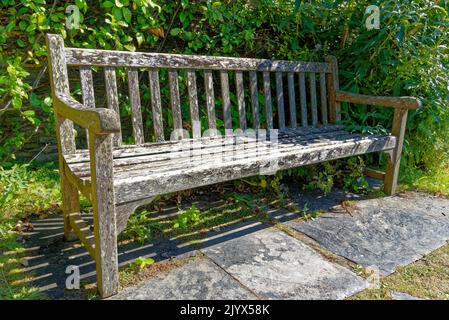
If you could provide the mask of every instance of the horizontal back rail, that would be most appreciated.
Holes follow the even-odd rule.
[[[104,50],[69,48],[65,48],[66,62],[68,66],[88,66],[93,65],[97,66],[120,67],[134,67],[157,68],[182,69],[234,70],[243,71],[300,72],[331,73],[332,69],[328,63],[320,62],[303,62],[279,60],[256,59],[246,58],[218,57],[214,56],[191,55],[135,52]]]

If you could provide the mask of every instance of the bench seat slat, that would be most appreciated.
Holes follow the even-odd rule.
[[[140,156],[159,153],[169,152],[175,148],[179,148],[180,142],[178,141],[163,141],[165,142],[151,143],[147,143],[141,146],[128,145],[124,145],[120,148],[113,150],[114,159],[121,158],[132,157],[139,154]],[[324,127],[316,128],[309,127],[307,128],[289,128],[279,131],[279,137],[296,137],[303,140],[311,140],[323,138],[329,136],[338,136],[341,132],[348,133],[344,130],[344,126],[334,125]],[[209,147],[213,147],[217,145],[222,145],[227,138],[220,136],[216,137],[193,139],[181,142],[182,143],[190,143],[191,146],[195,146],[199,145],[204,148]],[[88,161],[89,157],[88,151],[80,149],[74,154],[69,154],[65,155],[65,160],[71,164]],[[254,139],[248,136],[247,140]],[[239,139],[246,139],[243,137],[239,137]]]
[[[320,137],[317,133],[314,139],[292,133],[280,135],[278,148],[274,148],[268,143],[260,145],[256,148],[250,144],[245,148],[235,148],[232,143],[221,149],[217,148],[214,152],[210,150],[198,149],[206,152],[194,155],[192,160],[187,157],[181,157],[170,149],[145,156],[141,155],[143,149],[160,148],[156,144],[146,148],[142,147],[133,149],[134,154],[128,153],[126,157],[114,155],[114,185],[117,203],[134,201],[159,194],[182,190],[259,174],[259,170],[276,160],[280,169],[284,169],[371,152],[375,152],[394,149],[396,142],[396,137],[387,135],[383,135],[363,137],[343,131],[331,131]],[[73,163],[70,159],[66,159],[69,166],[84,184],[89,181],[88,158],[83,162]],[[165,144],[179,149],[179,144]],[[227,157],[228,161],[221,161],[224,153]],[[114,153],[121,150],[117,149]]]
[[[139,171],[145,169],[149,172],[162,172],[180,169],[186,167],[190,167],[193,162],[197,165],[214,162],[230,158],[234,160],[254,157],[258,155],[262,155],[269,151],[270,147],[278,153],[282,153],[289,152],[290,148],[294,147],[298,150],[321,147],[325,147],[336,141],[343,142],[359,142],[367,138],[360,135],[352,135],[347,133],[336,138],[329,137],[325,138],[314,139],[313,144],[306,140],[300,141],[291,138],[287,139],[283,139],[281,144],[276,147],[272,144],[268,142],[248,143],[235,145],[231,141],[220,146],[216,146],[209,148],[197,148],[193,147],[192,150],[178,151],[174,150],[173,153],[165,153],[142,156],[138,155],[128,158],[123,158],[114,160],[114,169],[116,175],[120,175],[127,171],[135,171],[137,167]],[[89,177],[90,173],[89,167],[84,163],[70,165],[79,178]]]

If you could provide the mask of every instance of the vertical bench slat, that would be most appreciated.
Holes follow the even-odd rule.
[[[182,116],[181,112],[179,92],[178,72],[172,69],[168,71],[171,102],[172,115],[173,125],[173,129],[177,131],[176,137],[182,139],[183,136],[181,135],[182,131]]]
[[[201,125],[199,117],[198,100],[197,92],[196,79],[195,71],[189,70],[187,73],[187,79],[189,96],[190,112],[193,138],[201,138]]]
[[[162,112],[160,91],[159,78],[159,74],[157,69],[150,69],[149,72],[149,77],[151,96],[151,102],[153,117],[154,132],[157,141],[164,141],[164,136],[162,116]]]
[[[144,143],[143,132],[143,127],[141,110],[141,106],[139,86],[138,72],[136,68],[128,68],[128,77],[129,95],[131,107],[131,112],[133,131],[134,139],[136,145],[140,145]]]
[[[321,108],[322,124],[327,126],[328,122],[327,103],[326,81],[326,77],[325,73],[320,73],[320,86],[321,104]]]
[[[296,106],[296,100],[294,84],[294,73],[289,72],[287,76],[288,78],[288,82],[289,102],[290,109],[291,127],[296,129],[297,125]]]
[[[81,66],[80,69],[80,75],[82,94],[84,107],[85,106],[89,108],[95,108],[95,102],[94,93],[93,80],[91,68],[88,66]]]
[[[251,70],[250,75],[250,82],[251,100],[252,104],[253,122],[253,128],[256,130],[260,128],[259,119],[259,105],[258,96],[257,77],[257,73]]]
[[[265,101],[266,111],[267,129],[273,129],[273,124],[272,107],[271,94],[270,73],[268,72],[263,72],[264,91]]]
[[[224,70],[220,71],[221,86],[223,103],[223,111],[224,121],[225,131],[231,130],[232,132],[232,124],[231,107],[230,103],[229,86],[229,79],[227,71]]]
[[[236,75],[236,87],[238,104],[239,120],[240,127],[242,130],[246,130],[246,112],[245,108],[244,91],[243,73],[237,70]]]
[[[95,108],[95,100],[94,93],[93,80],[91,68],[90,66],[81,66],[80,69],[80,78],[82,94],[83,101],[83,105],[86,107],[91,108]],[[87,143],[89,143],[89,133],[87,129],[86,128],[86,133]]]
[[[316,84],[316,77],[315,73],[310,73],[309,77],[310,91],[311,98],[312,118],[312,124],[315,128],[316,127],[318,123],[318,110],[317,103]]]
[[[279,126],[280,130],[285,128],[285,120],[284,103],[283,82],[282,77],[282,73],[280,72],[276,72],[276,83],[277,103],[279,124]]]
[[[305,79],[305,75],[302,71],[300,74],[299,72],[300,90],[301,112],[302,127],[306,127],[308,126],[307,115],[307,103],[306,90]]]
[[[106,95],[107,100],[108,108],[114,110],[120,116],[119,103],[118,94],[115,69],[112,67],[105,67],[104,70],[105,81]],[[122,145],[122,137],[121,132],[114,134],[113,141],[113,146],[118,147]]]
[[[213,84],[213,74],[211,70],[205,70],[204,73],[205,86],[206,94],[206,103],[207,107],[208,121],[209,129],[212,131],[216,129],[215,105],[215,100]]]

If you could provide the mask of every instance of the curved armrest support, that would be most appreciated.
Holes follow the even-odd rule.
[[[341,91],[337,91],[336,96],[336,100],[342,102],[346,102],[358,104],[365,104],[377,106],[391,107],[395,108],[404,109],[410,109],[412,110],[420,108],[422,104],[420,100],[414,97],[394,97],[372,96],[352,93]]]
[[[71,96],[63,94],[56,95],[54,105],[55,111],[64,118],[71,120],[80,126],[96,134],[107,134],[120,132],[120,123],[118,114],[114,110],[103,108],[88,108],[71,97]]]

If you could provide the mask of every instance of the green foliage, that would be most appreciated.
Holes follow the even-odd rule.
[[[145,210],[133,214],[129,219],[127,226],[122,235],[122,237],[129,239],[134,239],[143,244],[147,240],[151,240],[154,232],[158,232],[162,231],[162,225],[152,220],[149,216],[149,212]]]
[[[31,125],[35,133],[52,131],[54,125],[48,87],[44,88],[30,76],[31,70],[44,70],[46,61],[45,33],[49,32],[62,34],[68,46],[89,48],[187,53],[321,61],[325,55],[331,54],[339,57],[341,89],[355,92],[379,95],[412,95],[420,97],[424,103],[423,109],[410,114],[402,164],[406,171],[418,169],[424,173],[448,167],[449,147],[446,140],[449,135],[448,83],[449,65],[449,1],[443,0],[436,2],[425,0],[398,1],[394,0],[338,0],[297,1],[285,0],[225,1],[111,0],[89,1],[77,0],[70,3],[41,0],[1,0],[0,55],[0,115],[13,118],[19,116],[21,121],[14,120],[0,130],[0,161],[11,157],[26,144],[31,135],[24,133],[24,124]],[[392,111],[386,108],[372,108],[343,104],[343,118],[348,130],[369,133],[379,133],[391,129]],[[368,31],[365,26],[365,9],[372,4],[380,5],[381,13],[381,29]],[[66,28],[66,18],[76,23],[72,13],[66,13],[66,7],[76,4],[80,10],[79,28]],[[324,189],[329,189],[332,179],[323,174],[314,181]],[[120,97],[123,115],[129,115],[129,99],[125,95]],[[151,111],[144,107],[144,120],[151,126]],[[164,108],[164,116],[171,122],[171,110]],[[206,129],[207,119],[205,114],[201,114],[202,128]],[[182,115],[188,115],[188,103],[182,105]],[[366,157],[367,164],[376,164],[377,158]],[[125,71],[118,71],[119,82],[123,82]],[[149,96],[143,93],[142,103],[147,105]],[[72,93],[79,95],[79,85],[75,85]],[[238,123],[237,113],[233,112],[233,122]],[[45,71],[40,82],[47,84]],[[161,93],[165,100],[168,96],[168,89]],[[235,107],[236,97],[231,94],[231,102]],[[261,111],[264,102],[260,91]],[[221,109],[221,102],[218,98],[216,105]],[[381,157],[380,167],[386,163]]]
[[[178,229],[184,229],[196,223],[201,221],[201,211],[194,205],[191,206],[191,207],[186,210],[184,210],[179,213],[175,223],[174,222],[173,228]]]
[[[154,259],[150,258],[140,257],[138,257],[134,262],[129,264],[130,269],[134,271],[138,271],[141,270],[154,263]]]

